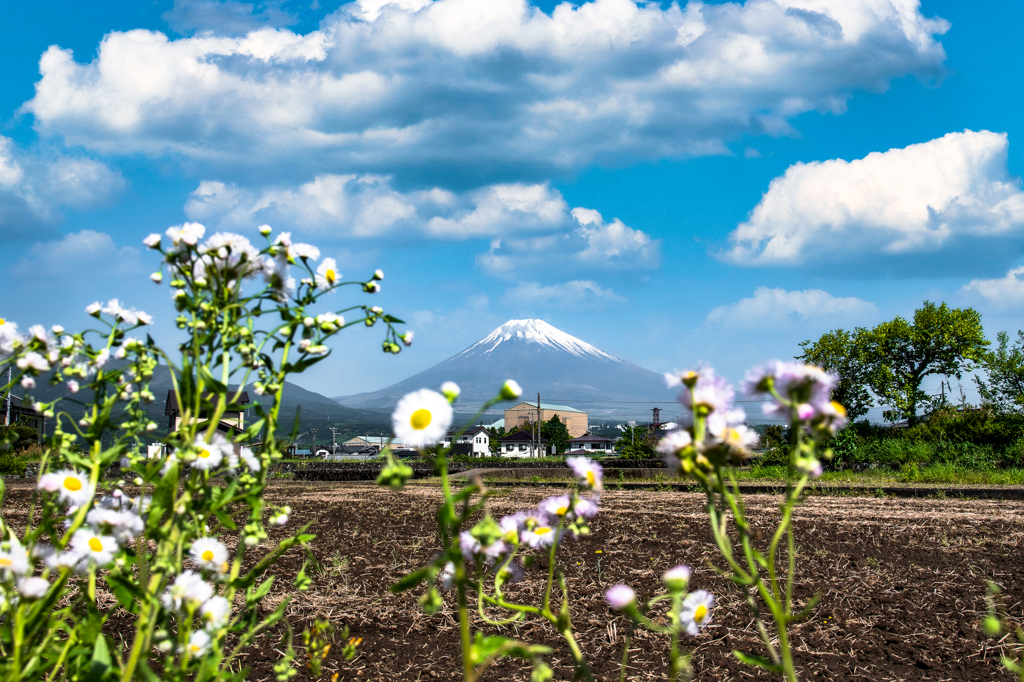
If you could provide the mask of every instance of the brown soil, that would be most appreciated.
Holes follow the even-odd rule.
[[[1001,584],[1010,614],[1020,619],[1024,600],[1024,502],[1011,501],[812,497],[799,509],[795,520],[799,556],[796,595],[801,603],[820,591],[821,602],[805,621],[790,627],[801,680],[1011,680],[999,663],[1001,644],[979,633],[987,580]],[[393,596],[387,588],[399,577],[424,563],[436,549],[436,511],[440,493],[433,485],[414,485],[397,494],[365,483],[278,483],[269,490],[268,501],[292,505],[294,524],[312,522],[315,553],[321,565],[308,592],[296,592],[290,584],[303,559],[297,551],[281,559],[269,606],[291,593],[290,619],[297,631],[319,616],[363,639],[357,658],[347,663],[331,653],[321,679],[370,680],[459,679],[460,661],[457,626],[450,596],[443,611],[434,616],[424,616],[416,601],[419,591]],[[709,566],[715,559],[701,496],[690,493],[606,491],[589,537],[566,542],[559,556],[569,582],[574,627],[598,680],[617,680],[627,619],[608,610],[601,595],[608,586],[626,581],[644,598],[658,591],[661,572],[682,562],[695,568],[691,589],[708,589],[717,597],[713,623],[689,643],[697,680],[779,679],[740,664],[731,655],[732,649],[763,653],[747,610],[736,589]],[[667,638],[638,632],[633,641],[627,680],[666,679]],[[567,648],[546,621],[483,629],[551,647],[556,681],[573,678]],[[495,516],[531,507],[554,490],[538,488],[503,489],[490,505]],[[245,663],[253,667],[248,680],[274,680],[272,665],[279,657],[277,641],[268,637]],[[777,515],[777,498],[766,495],[747,496],[748,516],[767,530]],[[536,604],[544,584],[540,565],[527,570],[527,579],[509,590],[511,599]],[[528,680],[529,670],[518,661],[506,661],[492,668],[484,680]],[[3,511],[17,516],[28,490],[9,488]]]

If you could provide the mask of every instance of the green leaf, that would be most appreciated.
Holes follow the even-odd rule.
[[[771,672],[782,673],[782,666],[775,664],[761,656],[742,652],[734,649],[733,655],[744,664],[763,668]]]
[[[271,588],[274,580],[273,575],[256,587],[254,590],[250,590],[246,597],[247,605],[251,606],[256,604],[262,600],[267,594]]]
[[[390,590],[396,594],[411,589],[415,587],[428,578],[432,571],[432,567],[427,566],[419,569],[408,574],[391,586]]]
[[[146,599],[146,595],[135,582],[120,575],[115,575],[108,572],[105,577],[106,582],[117,599],[121,607],[132,613],[137,613],[138,609],[138,602]]]
[[[111,667],[111,659],[105,636],[101,634],[97,636],[93,651],[90,667],[86,677],[86,682],[99,682],[105,678]]]

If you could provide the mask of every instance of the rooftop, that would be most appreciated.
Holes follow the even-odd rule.
[[[539,407],[543,410],[550,410],[568,412],[583,413],[583,411],[567,406],[541,402]],[[507,409],[518,409],[525,405],[528,408],[537,409],[537,403],[532,403],[525,401]]]

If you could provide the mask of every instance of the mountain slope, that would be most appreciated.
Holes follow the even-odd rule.
[[[637,401],[671,401],[675,394],[667,389],[661,375],[623,361],[540,320],[511,320],[466,350],[414,376],[378,391],[336,398],[342,405],[367,409],[391,409],[405,393],[424,387],[436,389],[445,381],[452,380],[459,384],[463,392],[459,403],[467,409],[473,409],[496,393],[506,379],[514,379],[522,386],[524,399],[535,400],[539,391],[543,402],[573,404],[580,401],[580,408],[593,413],[606,413],[613,407],[607,403],[631,404]],[[634,409],[643,410],[646,406],[638,405]]]

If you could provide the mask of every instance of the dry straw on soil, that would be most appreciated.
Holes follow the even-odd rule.
[[[812,497],[797,511],[796,532],[800,555],[796,597],[801,602],[819,591],[824,597],[809,618],[792,629],[798,668],[804,680],[1010,680],[999,664],[1000,646],[979,633],[987,579],[1001,584],[1010,613],[1020,618],[1024,599],[1024,503],[969,500],[900,500],[866,497]],[[322,617],[362,638],[359,656],[350,663],[329,657],[322,679],[385,680],[459,679],[458,629],[450,605],[436,616],[423,615],[413,594],[393,596],[387,588],[404,573],[422,564],[434,552],[438,490],[430,485],[411,486],[400,494],[356,483],[281,483],[269,490],[268,501],[292,506],[295,523],[312,522],[317,567],[310,590],[296,594],[290,584],[303,559],[298,552],[283,558],[269,609],[288,592],[294,593],[289,619],[299,626]],[[616,680],[628,621],[607,609],[601,594],[609,585],[626,581],[643,596],[657,590],[661,571],[682,562],[694,566],[693,588],[713,591],[718,599],[713,624],[692,642],[698,680],[774,679],[738,664],[729,652],[734,649],[761,651],[749,615],[737,592],[709,566],[715,561],[700,494],[608,491],[602,497],[602,511],[593,523],[593,535],[566,544],[561,556],[570,584],[573,622],[599,680]],[[665,679],[667,642],[639,631],[633,640],[628,680]],[[556,679],[572,679],[568,653],[555,633],[543,624],[525,623],[500,628],[505,634],[552,646]],[[491,504],[496,516],[532,506],[552,491],[538,488],[505,489]],[[246,663],[253,667],[248,680],[274,680],[272,665],[280,657],[278,642],[268,638]],[[519,600],[539,600],[544,566],[538,563],[510,593]],[[747,497],[750,518],[771,527],[778,500],[767,495]],[[22,523],[28,489],[10,489],[3,509],[15,527]],[[487,680],[528,680],[528,669],[511,660],[493,668]],[[128,626],[124,613],[111,619],[113,629]]]

